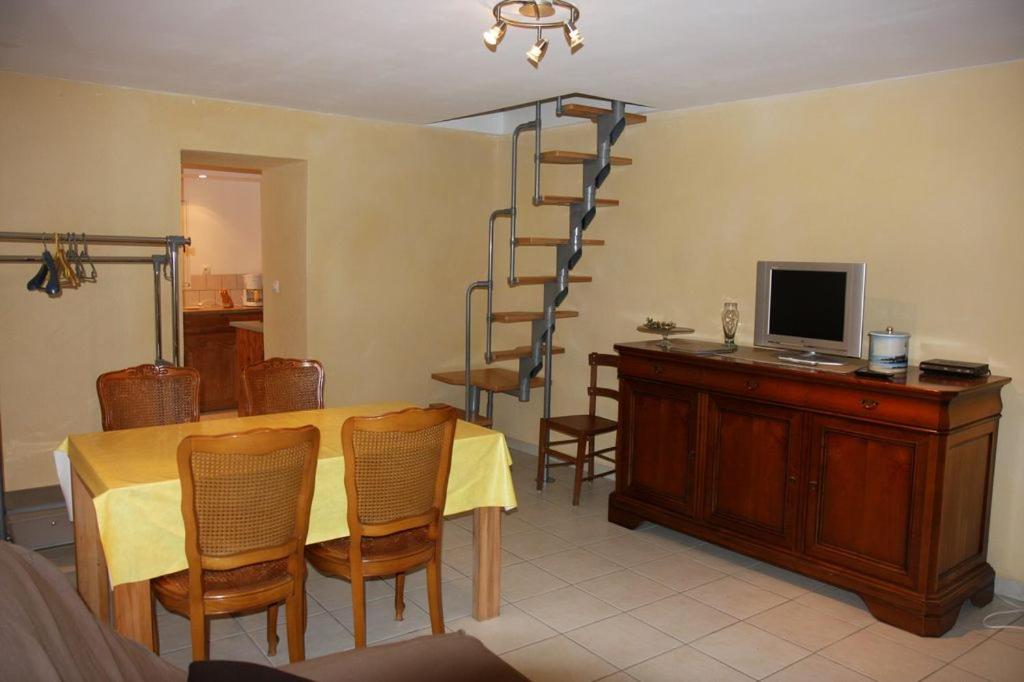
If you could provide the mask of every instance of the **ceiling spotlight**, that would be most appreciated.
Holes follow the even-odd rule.
[[[543,37],[543,31],[550,29],[563,29],[568,46],[573,54],[583,47],[584,39],[578,27],[580,12],[576,5],[568,0],[498,0],[493,8],[494,24],[483,35],[485,46],[494,52],[502,41],[508,27],[534,29],[537,34],[537,40],[527,53],[528,62],[537,68],[546,54],[549,45],[548,40]]]
[[[538,68],[540,63],[546,54],[548,47],[548,40],[539,35],[536,43],[528,50],[527,55],[528,61],[536,68]]]
[[[584,43],[584,39],[581,32],[571,19],[564,24],[564,32],[566,41],[569,46],[572,53],[574,53],[583,47]]]
[[[208,175],[203,173],[197,175],[198,179],[207,179],[208,177]]]
[[[483,37],[484,41],[488,48],[494,51],[504,38],[507,28],[507,23],[499,19],[488,31],[484,32]]]

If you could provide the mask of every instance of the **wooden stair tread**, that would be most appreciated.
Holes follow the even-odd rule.
[[[580,164],[597,158],[597,154],[580,152],[560,150],[549,150],[541,153],[541,162],[551,164]],[[624,157],[612,156],[609,159],[612,166],[632,165],[632,159]]]
[[[510,323],[527,322],[535,320],[540,320],[544,318],[544,312],[513,311],[508,312],[496,312],[492,313],[492,318],[494,322],[501,323]],[[556,310],[555,315],[556,319],[574,318],[579,316],[579,311],[561,310]]]
[[[569,245],[569,239],[541,237],[520,237],[515,240],[516,246],[552,246]],[[606,241],[598,239],[583,239],[581,243],[585,246],[604,246]]]
[[[519,378],[518,373],[512,370],[500,368],[471,369],[471,385],[476,386],[486,391],[501,392],[519,390]],[[465,373],[462,369],[457,371],[432,373],[431,378],[446,384],[461,386],[465,386]],[[542,377],[534,377],[530,382],[531,387],[543,386],[544,381]]]
[[[609,109],[582,104],[571,103],[563,105],[563,115],[589,119],[594,122],[602,115],[609,113]],[[625,117],[627,125],[646,123],[647,117],[641,114],[631,113],[626,113]]]
[[[513,287],[517,286],[538,285],[555,282],[558,279],[554,276],[519,276],[515,284],[509,285]],[[574,275],[570,275],[568,279],[570,283],[587,283],[592,282],[592,276]]]
[[[496,362],[527,357],[532,354],[532,346],[518,346],[516,348],[492,352],[492,360]],[[565,354],[564,347],[554,346],[552,350],[553,355]],[[542,345],[542,354],[544,349]]]
[[[583,197],[574,197],[558,195],[543,195],[540,199],[540,205],[545,205],[568,206],[575,203],[582,203]],[[595,206],[612,207],[619,206],[620,202],[616,199],[600,199],[595,199]]]
[[[428,406],[432,408],[443,407],[450,407],[454,409],[459,419],[466,421],[473,421],[465,419],[465,410],[445,403],[432,403]],[[493,427],[493,420],[483,415],[477,415],[476,420],[472,423],[488,428]]]

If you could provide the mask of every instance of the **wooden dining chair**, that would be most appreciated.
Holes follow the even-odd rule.
[[[584,414],[545,418],[540,419],[537,478],[537,489],[541,491],[549,468],[564,466],[575,466],[575,473],[572,504],[578,506],[583,481],[589,481],[616,473],[613,470],[595,474],[595,458],[615,464],[615,458],[606,454],[615,450],[614,446],[595,450],[595,438],[600,435],[615,432],[619,426],[616,421],[595,415],[597,398],[602,397],[619,401],[619,391],[598,387],[598,367],[619,367],[618,355],[592,353],[587,357],[590,368],[590,384],[588,388],[589,404],[588,414]],[[572,454],[554,450],[554,445],[576,444],[576,452]],[[568,439],[550,442],[550,431],[569,436]],[[560,461],[552,464],[548,461],[549,456]],[[589,472],[583,476],[584,465]]]
[[[272,358],[245,368],[242,373],[242,399],[239,409],[239,416],[248,416],[324,408],[324,369],[317,360],[303,360],[280,358]]]
[[[408,570],[426,564],[428,596],[432,633],[444,634],[440,572],[443,516],[456,422],[455,409],[447,407],[425,409],[413,408],[376,417],[355,417],[347,419],[342,426],[342,442],[349,537],[310,545],[306,551],[307,560],[321,573],[350,580],[353,594],[353,616],[356,647],[366,647],[365,578],[395,575],[395,619],[402,620],[404,612],[404,577]]]
[[[285,602],[289,658],[291,662],[304,660],[305,598],[305,564],[304,555],[320,438],[319,430],[311,425],[294,429],[265,429],[215,436],[189,436],[179,444],[177,459],[182,491],[182,511],[185,528],[185,547],[188,569],[152,580],[154,595],[167,610],[190,618],[193,660],[207,660],[209,653],[208,617],[267,609],[268,655],[276,654],[278,606]]]
[[[199,399],[200,373],[192,368],[146,364],[102,374],[97,379],[97,391],[101,408],[102,428],[106,431],[199,421]]]

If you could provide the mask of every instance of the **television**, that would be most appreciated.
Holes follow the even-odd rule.
[[[815,364],[843,364],[845,358],[861,358],[862,348],[866,264],[862,263],[836,263],[760,261],[757,266],[755,321],[755,346],[785,350],[778,357],[782,360]]]

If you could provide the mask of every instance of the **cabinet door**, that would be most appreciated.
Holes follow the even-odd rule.
[[[911,587],[916,587],[926,469],[932,439],[928,435],[837,418],[815,416],[812,422],[812,458],[808,482],[807,530],[805,551],[810,555],[874,576]]]
[[[709,406],[706,477],[705,515],[711,522],[762,541],[787,547],[795,547],[797,535],[797,484],[800,467],[802,413],[792,409],[712,395]]]
[[[627,495],[663,507],[692,516],[694,511],[694,481],[697,435],[697,392],[687,388],[625,379],[621,382],[626,418],[625,429],[620,423],[620,433],[627,456],[624,491]]]
[[[185,339],[185,366],[192,367],[200,371],[200,410],[204,412],[228,409],[237,407],[236,396],[236,347],[234,329],[230,331],[187,335]]]

